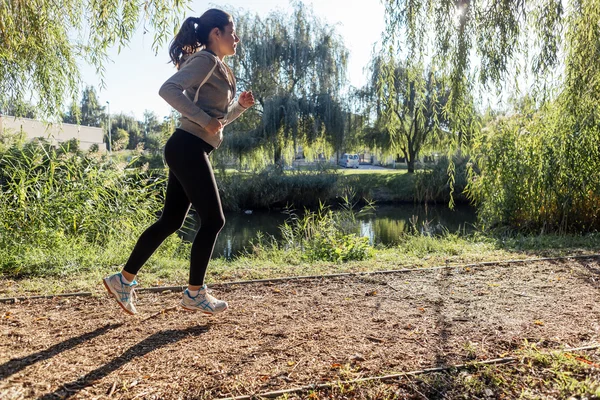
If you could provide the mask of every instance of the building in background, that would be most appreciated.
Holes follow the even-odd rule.
[[[79,142],[79,148],[84,151],[89,150],[91,146],[97,145],[100,152],[105,152],[107,148],[104,142],[104,132],[102,128],[62,123],[49,125],[42,121],[26,118],[17,118],[10,116],[0,116],[0,133],[6,132],[13,133],[25,132],[26,140],[31,140],[35,138],[42,138],[48,140],[51,144],[55,146],[76,138]]]

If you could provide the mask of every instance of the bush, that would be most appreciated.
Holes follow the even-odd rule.
[[[285,248],[302,252],[303,258],[309,261],[319,261],[344,262],[354,260],[363,260],[372,257],[372,248],[369,244],[368,238],[358,236],[354,231],[356,227],[356,217],[373,209],[372,203],[366,206],[358,212],[354,211],[353,207],[347,200],[342,210],[335,213],[328,207],[321,204],[317,211],[305,210],[304,215],[300,217],[292,211],[288,211],[289,218],[280,228],[282,237],[281,246]]]
[[[478,214],[486,227],[506,227],[527,232],[591,232],[600,230],[600,146],[600,126],[574,118],[559,102],[537,111],[533,110],[509,117],[498,118],[490,123],[480,136],[476,138],[474,152],[480,170],[469,184],[469,193],[479,206]]]
[[[454,155],[452,159],[453,166],[450,166],[450,159],[446,156],[441,156],[437,163],[421,172],[416,172],[414,184],[415,201],[420,203],[425,202],[442,202],[446,203],[455,202],[467,202],[468,200],[464,192],[467,185],[468,166],[471,161],[468,156],[460,156]],[[450,176],[453,176],[453,188],[451,188]],[[454,172],[453,175],[448,172]]]
[[[267,209],[281,207],[291,204],[301,207],[316,208],[320,202],[326,202],[335,197],[336,189],[339,176],[337,173],[321,173],[317,171],[295,171],[286,173],[275,167],[265,169],[259,173],[247,174],[240,173],[230,174],[223,172],[217,175],[217,181],[224,209],[228,210],[251,209]]]

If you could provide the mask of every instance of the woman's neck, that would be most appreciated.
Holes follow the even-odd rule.
[[[223,61],[224,57],[224,55],[220,54],[212,48],[208,46],[206,46],[205,49],[206,50],[210,52],[217,57],[222,61]]]

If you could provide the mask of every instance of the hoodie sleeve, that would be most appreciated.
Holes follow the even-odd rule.
[[[192,58],[187,62],[172,76],[162,85],[159,91],[159,95],[170,105],[184,116],[204,128],[213,118],[200,108],[184,94],[184,91],[192,87],[197,86],[202,82],[214,67],[214,60],[204,56],[198,56]]]
[[[232,122],[240,116],[247,108],[245,108],[236,100],[235,100],[229,105],[226,117],[226,125],[230,124]]]

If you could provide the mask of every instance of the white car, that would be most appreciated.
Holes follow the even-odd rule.
[[[359,168],[359,158],[358,154],[344,153],[340,158],[339,163],[342,167],[349,168]]]

